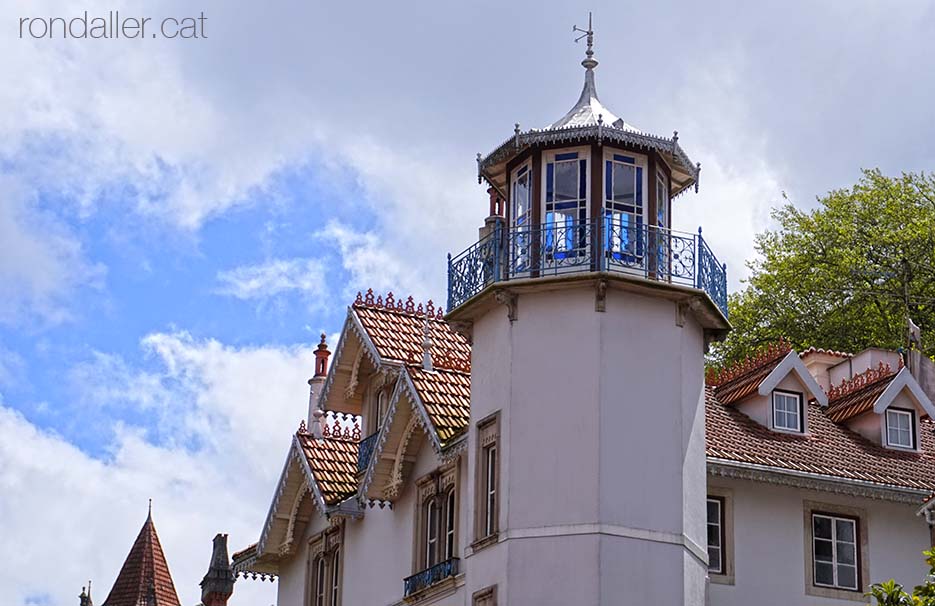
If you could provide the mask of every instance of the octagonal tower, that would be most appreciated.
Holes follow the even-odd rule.
[[[484,596],[495,590],[498,604],[638,604],[702,606],[704,599],[707,556],[705,546],[704,353],[709,342],[723,337],[730,328],[726,313],[726,267],[719,263],[701,235],[671,231],[672,199],[698,186],[699,166],[692,163],[677,140],[641,132],[606,108],[596,96],[593,32],[588,28],[584,87],[576,104],[561,119],[542,129],[515,130],[512,137],[478,162],[479,178],[490,185],[490,211],[476,244],[449,261],[449,320],[472,339],[471,413],[468,503],[472,518],[467,553],[469,595]]]

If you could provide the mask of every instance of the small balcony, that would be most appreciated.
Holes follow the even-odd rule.
[[[422,590],[432,586],[448,578],[456,576],[459,572],[459,558],[451,558],[404,579],[404,597],[408,597]]]
[[[455,309],[494,283],[523,279],[564,275],[573,273],[602,272],[618,273],[655,281],[687,286],[704,292],[727,318],[727,287],[726,266],[718,261],[699,231],[693,234],[647,225],[634,225],[607,219],[598,221],[553,223],[507,228],[502,221],[496,223],[491,233],[457,256],[448,258],[448,311]]]
[[[363,439],[358,444],[358,450],[357,469],[358,473],[366,470],[370,462],[379,432],[379,431]]]

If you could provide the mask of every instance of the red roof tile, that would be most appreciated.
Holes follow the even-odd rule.
[[[299,431],[296,435],[324,500],[329,505],[336,504],[357,491],[356,471],[359,435],[354,438],[336,438],[330,436],[316,439],[311,434]]]
[[[453,331],[442,317],[441,308],[436,309],[431,301],[424,306],[420,303],[417,307],[410,296],[406,302],[395,299],[392,293],[388,294],[385,301],[380,297],[374,298],[371,290],[364,296],[360,295],[352,306],[366,333],[383,359],[400,361],[409,364],[422,364],[424,331],[427,323],[432,344],[430,349],[435,367],[470,371],[470,346],[463,336]]]
[[[414,386],[424,405],[442,445],[446,445],[451,439],[463,433],[468,427],[470,415],[470,374],[463,372],[439,369],[428,371],[419,366],[409,366],[408,370]]]
[[[841,422],[873,409],[874,404],[890,384],[895,377],[897,373],[881,363],[877,369],[870,369],[849,379],[844,381],[838,386],[831,389],[828,394],[828,408],[824,411],[832,421]]]
[[[151,515],[146,520],[127,557],[109,594],[102,606],[138,606],[142,604],[150,604],[147,600],[151,594],[154,599],[152,606],[181,606],[179,601]]]
[[[713,386],[718,399],[723,404],[730,404],[741,400],[757,391],[761,383],[779,364],[791,350],[791,345],[782,340],[763,349],[742,361],[719,371],[709,370],[706,380],[707,384]]]
[[[709,458],[762,465],[783,469],[925,490],[935,487],[935,425],[929,420],[924,420],[920,426],[922,453],[885,449],[844,426],[833,422],[815,402],[807,405],[809,435],[798,435],[772,431],[756,422],[734,407],[719,402],[712,389],[706,391],[706,451]]]

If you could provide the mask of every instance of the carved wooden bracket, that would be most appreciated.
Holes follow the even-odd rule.
[[[518,296],[514,293],[504,289],[500,289],[495,292],[495,297],[497,302],[506,306],[508,310],[508,317],[511,322],[515,321],[517,317],[517,308]]]
[[[456,333],[462,335],[467,341],[469,345],[473,345],[473,323],[466,321],[454,321],[449,323],[450,328]]]
[[[608,286],[607,280],[601,279],[596,283],[595,298],[595,312],[606,312],[606,294]]]

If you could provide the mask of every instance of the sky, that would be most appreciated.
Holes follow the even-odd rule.
[[[334,344],[353,294],[365,289],[444,302],[446,255],[471,245],[488,207],[473,159],[512,135],[514,122],[524,129],[548,125],[575,104],[583,82],[583,44],[574,44],[571,29],[594,13],[597,90],[605,106],[644,131],[669,136],[675,129],[690,158],[702,164],[700,193],[680,196],[673,205],[674,226],[691,232],[701,226],[715,254],[728,265],[730,290],[742,287],[756,233],[772,226],[769,211],[786,200],[807,209],[825,192],[855,183],[864,167],[891,173],[929,170],[935,163],[935,77],[935,3],[914,1],[658,2],[320,3],[156,0],[82,4],[71,0],[5,0],[0,6],[0,526],[7,556],[0,570],[0,592],[6,605],[75,605],[82,586],[92,578],[95,600],[102,603],[146,515],[148,498],[182,603],[195,606],[215,532],[229,532],[232,551],[257,540],[294,430],[307,411],[307,385],[319,332]],[[194,40],[36,40],[17,37],[20,17],[74,17],[86,10],[161,18],[206,15],[205,38]],[[263,606],[275,602],[275,585],[242,579],[230,604]]]

